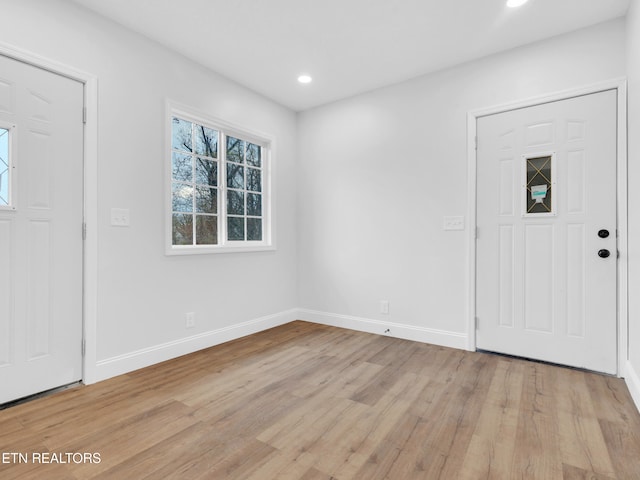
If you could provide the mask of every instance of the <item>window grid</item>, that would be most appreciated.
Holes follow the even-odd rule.
[[[227,136],[225,140],[227,192],[227,241],[261,241],[263,237],[263,173],[262,150],[260,146],[232,136]],[[240,198],[240,203],[236,200]]]
[[[187,115],[171,112],[171,223],[170,242],[171,247],[225,247],[269,247],[265,235],[265,202],[265,148],[253,140],[243,139],[243,135],[229,135],[223,128],[209,127]],[[208,138],[214,148],[202,149]]]
[[[196,123],[173,116],[172,121],[172,245],[214,245],[218,244],[219,218],[219,190],[217,175],[219,163],[217,158],[220,132]],[[185,169],[185,163],[190,164]]]

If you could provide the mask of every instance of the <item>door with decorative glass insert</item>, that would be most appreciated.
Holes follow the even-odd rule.
[[[476,298],[477,329],[476,344],[478,349],[503,353],[614,374],[617,370],[617,272],[616,217],[617,93],[612,90],[486,116],[478,119],[477,183]]]
[[[82,375],[82,250],[83,188],[83,84],[0,55],[0,404],[80,380]]]

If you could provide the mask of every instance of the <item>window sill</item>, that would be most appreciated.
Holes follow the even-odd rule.
[[[242,253],[273,251],[277,250],[274,245],[242,245],[240,246],[172,246],[167,248],[165,252],[166,256],[198,255],[209,254]]]

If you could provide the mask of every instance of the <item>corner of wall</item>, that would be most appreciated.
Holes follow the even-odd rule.
[[[408,340],[464,350],[467,349],[467,335],[462,333],[447,331],[396,323],[338,314],[304,309],[297,310],[299,320],[312,322],[320,324],[380,335],[386,335]]]
[[[85,383],[94,383],[156,364],[249,335],[253,334],[291,322],[297,319],[297,309],[290,310],[258,318],[217,330],[209,331],[196,335],[143,349],[103,360],[97,362],[92,377],[92,381]]]

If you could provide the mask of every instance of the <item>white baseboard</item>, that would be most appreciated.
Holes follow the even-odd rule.
[[[625,380],[630,393],[639,412],[640,412],[640,377],[633,367],[631,363],[627,361],[625,368]]]
[[[301,309],[294,309],[207,332],[98,361],[88,383],[97,382],[194,352],[291,322],[298,319],[316,323],[370,333],[384,335],[443,346],[461,349],[466,349],[467,338],[465,334],[344,315]]]
[[[103,360],[97,362],[91,384],[100,381],[168,360],[200,350],[288,323],[296,320],[297,308],[287,311],[278,313],[216,330],[206,332],[189,337],[139,350]]]
[[[391,336],[404,339],[454,348],[467,349],[467,335],[462,333],[446,331],[403,324],[388,322],[357,317],[303,309],[298,309],[298,319],[326,325],[370,333]]]

